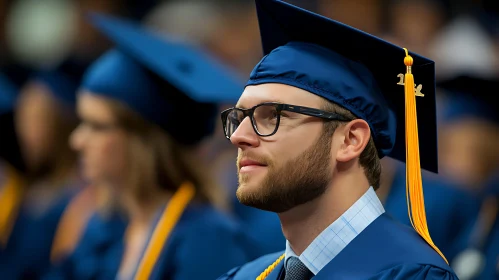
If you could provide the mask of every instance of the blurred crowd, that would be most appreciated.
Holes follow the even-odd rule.
[[[148,223],[141,225],[141,221],[157,220],[164,192],[140,179],[147,175],[177,187],[187,179],[202,186],[198,192],[210,206],[201,213],[191,209],[191,215],[199,215],[198,224],[217,224],[217,232],[206,231],[206,239],[201,238],[204,228],[190,223],[181,237],[197,232],[191,247],[173,246],[171,250],[190,255],[215,248],[221,252],[198,269],[211,272],[186,274],[185,279],[211,279],[262,254],[284,250],[285,242],[277,215],[240,205],[235,196],[238,183],[236,166],[237,150],[224,136],[218,112],[235,104],[231,98],[214,100],[217,114],[209,115],[216,127],[193,144],[177,139],[173,131],[189,128],[196,131],[198,122],[208,117],[185,112],[167,137],[153,128],[140,116],[129,113],[123,104],[110,103],[111,112],[100,108],[102,104],[95,100],[79,98],[77,93],[93,88],[83,81],[89,71],[116,43],[89,22],[88,12],[96,12],[139,23],[157,36],[195,46],[229,69],[236,83],[243,86],[252,69],[262,56],[257,15],[253,0],[0,0],[0,279],[107,279],[104,275],[124,279],[133,272],[153,231]],[[499,0],[289,0],[289,2],[392,42],[436,61],[439,174],[423,171],[426,213],[431,236],[461,279],[499,279],[499,128],[499,102],[494,99],[499,91]],[[405,194],[405,166],[396,160],[384,157],[381,187],[377,192],[388,212],[403,223],[409,224]],[[86,253],[84,244],[92,234],[105,238],[124,240],[128,246],[122,259],[95,256],[94,262],[81,264],[70,274],[61,273],[67,260]],[[145,163],[149,155],[165,165],[165,175],[145,172],[134,179],[130,173],[151,167]],[[158,148],[149,154],[130,154],[121,146],[128,145],[140,134],[149,137],[136,142],[137,150],[150,153],[147,147]],[[114,265],[120,270],[92,278],[89,273]],[[118,116],[114,121],[127,128],[127,133],[115,132],[108,112]],[[178,257],[164,256],[166,262],[178,262]],[[226,241],[218,247],[202,246]],[[106,217],[96,223],[95,215]],[[177,102],[184,97],[172,97]]]

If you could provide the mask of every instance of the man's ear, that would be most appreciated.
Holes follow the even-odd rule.
[[[355,158],[358,158],[368,143],[370,138],[370,130],[369,126],[365,120],[360,119],[356,119],[343,126],[340,126],[337,130],[338,133],[342,133],[342,137],[343,141],[337,151],[336,160],[342,162],[347,162]]]

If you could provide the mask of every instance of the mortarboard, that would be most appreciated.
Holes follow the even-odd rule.
[[[10,80],[8,77],[0,73],[0,114],[2,114],[7,113],[12,111],[16,101],[18,89],[16,85],[12,82]]]
[[[143,117],[163,128],[178,141],[184,144],[194,144],[213,132],[217,108],[216,104],[224,102],[236,102],[244,86],[229,69],[199,49],[181,42],[171,40],[164,36],[160,37],[142,28],[135,23],[116,18],[91,13],[90,18],[93,24],[116,44],[116,48],[105,54],[91,65],[84,78],[82,85],[83,89],[121,101]],[[190,114],[199,116],[195,121]],[[196,126],[190,123],[196,121]]]
[[[430,171],[437,172],[436,102],[435,93],[435,65],[433,61],[359,30],[284,2],[277,0],[256,0],[256,4],[262,42],[264,57],[253,70],[247,85],[256,85],[266,83],[280,83],[300,88],[322,97],[351,111],[354,115],[367,121],[380,157],[389,156],[405,162],[408,174],[406,183],[410,217],[416,230],[437,252],[443,256],[433,243],[427,229],[422,189],[421,167]]]
[[[470,117],[482,119],[495,124],[499,124],[499,106],[495,99],[494,94],[490,94],[490,89],[499,88],[499,79],[493,79],[483,78],[471,75],[459,75],[445,80],[437,81],[437,87],[443,90],[446,97],[446,102],[442,115],[443,122],[453,122],[461,119]]]
[[[18,88],[16,84],[10,80],[7,76],[0,72],[0,134],[1,132],[0,158],[1,158],[8,162],[19,171],[24,171],[25,166],[22,158],[17,135],[15,130],[14,115],[14,108],[17,101],[18,92]]]

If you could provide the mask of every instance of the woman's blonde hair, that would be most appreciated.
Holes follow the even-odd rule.
[[[155,192],[153,188],[159,186],[166,191],[175,192],[183,182],[191,182],[197,190],[197,199],[207,202],[222,210],[227,209],[227,200],[223,191],[211,175],[210,168],[199,157],[196,153],[196,146],[186,146],[179,143],[157,125],[149,122],[123,104],[117,101],[109,100],[110,108],[115,116],[119,126],[123,128],[129,136],[128,143],[129,160],[128,165],[129,170],[126,182],[136,198],[141,202],[147,202]]]

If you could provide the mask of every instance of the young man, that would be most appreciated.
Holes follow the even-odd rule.
[[[458,279],[438,249],[433,243],[427,229],[422,197],[420,161],[424,169],[437,172],[434,62],[417,55],[410,56],[403,49],[363,32],[277,0],[256,0],[264,52],[265,56],[254,69],[245,89],[236,106],[223,112],[222,119],[226,136],[239,149],[238,160],[239,187],[236,194],[241,203],[257,208],[278,213],[287,242],[286,251],[263,257],[228,272],[220,279],[367,279]],[[381,167],[379,160],[386,155],[407,162],[408,193],[414,230],[397,223],[386,214],[375,192],[379,185]],[[418,131],[421,136],[421,158],[418,146]],[[416,97],[419,113],[416,118]]]

